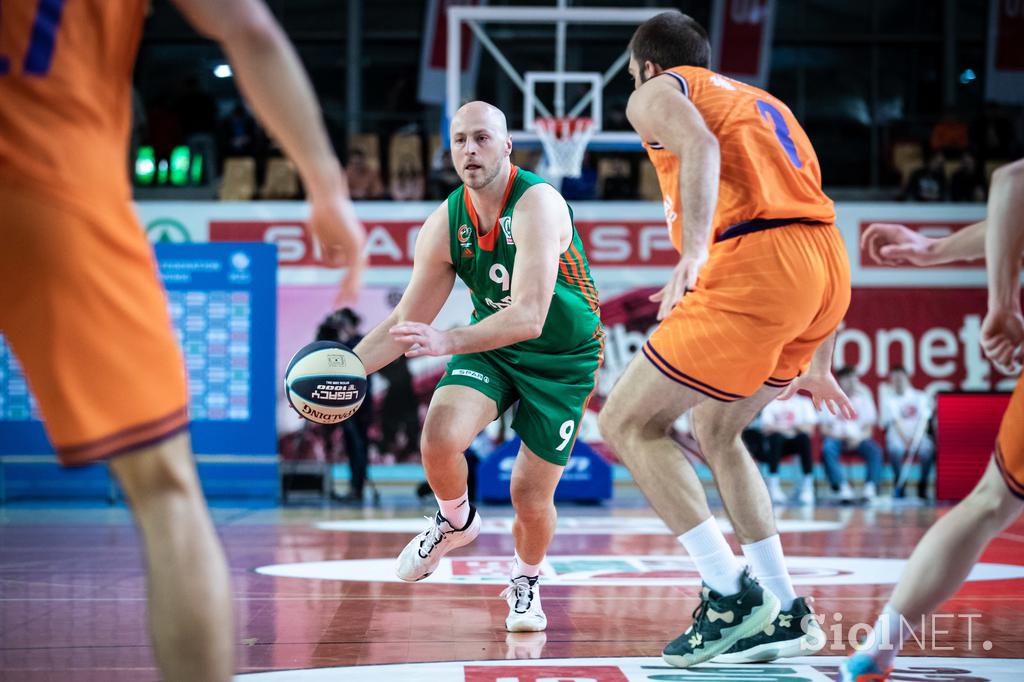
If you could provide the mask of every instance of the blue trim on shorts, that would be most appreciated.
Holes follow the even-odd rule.
[[[825,226],[830,224],[821,221],[799,218],[762,219],[758,218],[734,225],[726,229],[715,239],[715,243],[757,232],[790,225],[801,224],[815,226]]]
[[[746,397],[725,392],[690,377],[673,366],[662,358],[648,341],[642,348],[645,355],[648,359],[660,372],[673,381],[690,389],[695,390],[709,397],[722,402],[729,403]],[[681,378],[672,375],[667,372],[650,357],[651,352],[667,366],[679,374]],[[729,398],[724,398],[718,395],[714,395],[707,390],[700,388],[700,385],[712,391],[716,391],[726,396],[733,396]],[[699,384],[699,386],[694,385],[688,382]]]

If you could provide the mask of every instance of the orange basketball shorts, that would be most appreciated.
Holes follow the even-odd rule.
[[[1003,417],[997,440],[995,459],[1001,473],[1009,488],[1018,497],[1024,500],[1024,376],[1017,383],[1009,404]]]
[[[63,464],[82,464],[156,443],[187,428],[187,386],[182,356],[170,321],[165,294],[158,279],[153,252],[127,199],[96,200],[90,205],[55,200],[51,193],[35,190],[31,185],[17,186],[4,179],[0,183],[0,328],[22,366],[42,414],[51,441]]]
[[[694,291],[687,294],[658,326],[643,349],[646,356],[667,378],[720,401],[730,402],[750,396],[765,384],[782,388],[806,370],[817,347],[833,333],[845,315],[850,301],[850,274],[848,256],[840,233],[834,226],[793,224],[743,235],[713,244]]]

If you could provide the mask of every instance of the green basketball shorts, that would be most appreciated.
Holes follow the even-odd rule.
[[[493,399],[500,414],[518,402],[512,427],[529,449],[548,462],[561,466],[567,463],[589,398],[596,386],[597,372],[603,358],[603,344],[596,340],[573,352],[557,354],[533,353],[508,349],[453,356],[438,386],[457,385],[469,387]]]

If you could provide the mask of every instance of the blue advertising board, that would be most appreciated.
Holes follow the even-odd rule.
[[[593,502],[612,499],[612,468],[597,452],[578,439],[573,448],[572,452],[555,492],[555,501]],[[481,462],[477,470],[477,486],[479,499],[488,502],[501,502],[510,500],[510,486],[512,471],[522,441],[517,437],[500,445]]]
[[[272,455],[276,453],[275,390],[274,370],[276,335],[276,247],[260,243],[213,243],[205,244],[157,244],[155,248],[160,274],[167,293],[169,310],[187,366],[193,450],[200,455]],[[44,455],[53,453],[33,397],[13,353],[0,336],[0,455]]]

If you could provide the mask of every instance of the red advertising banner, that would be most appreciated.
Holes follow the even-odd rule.
[[[519,666],[514,665],[502,666],[476,666],[466,665],[465,670],[465,682],[628,682],[628,679],[618,666],[571,665]]]
[[[937,460],[937,479],[936,498],[945,501],[956,501],[964,498],[980,479],[992,456],[993,447],[1010,395],[1006,393],[950,393],[937,396],[937,410],[938,420],[937,443],[940,455]]]
[[[611,221],[577,221],[577,228],[583,238],[588,259],[593,266],[672,266],[679,260],[662,222],[626,220]],[[210,242],[229,241],[259,241],[277,244],[280,265],[320,267],[318,248],[307,232],[302,221],[272,220],[210,220],[209,237]],[[422,223],[418,220],[379,220],[365,222],[368,232],[367,249],[371,266],[412,267],[415,240]]]
[[[838,337],[836,351],[837,364],[855,366],[866,384],[873,388],[888,375],[894,365],[902,365],[907,369],[916,388],[932,391],[983,391],[1012,389],[1016,379],[999,373],[984,356],[980,343],[981,327],[987,304],[986,290],[979,288],[855,288],[851,305]]]

